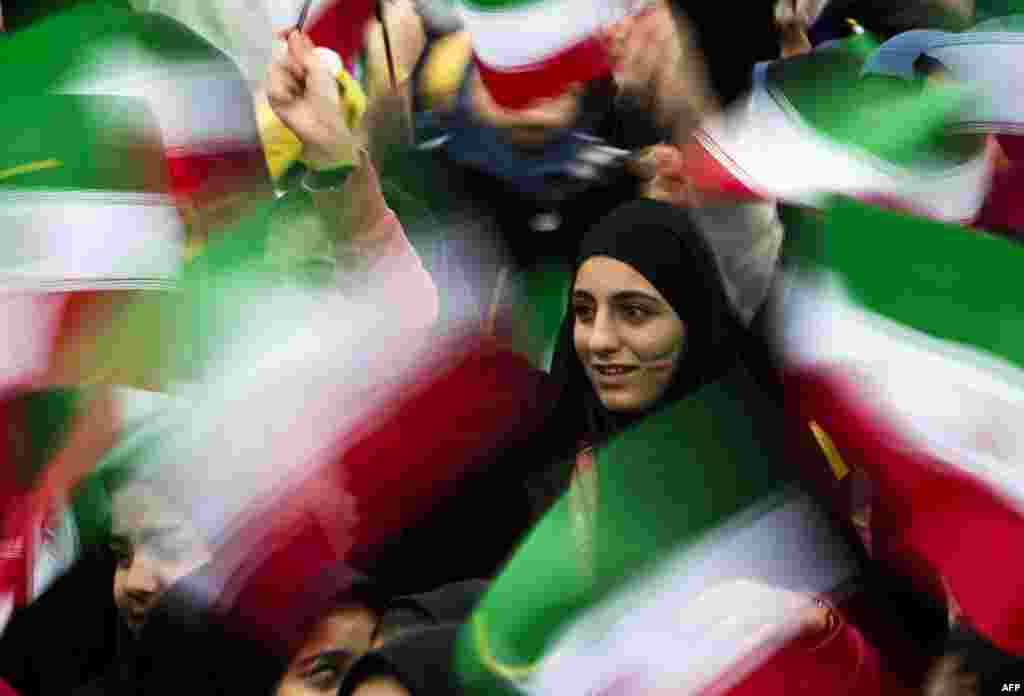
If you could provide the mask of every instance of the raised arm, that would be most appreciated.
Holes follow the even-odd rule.
[[[328,63],[304,34],[293,32],[287,37],[288,51],[275,59],[269,70],[267,91],[270,104],[279,118],[291,129],[303,144],[304,159],[312,168],[302,184],[312,195],[315,207],[332,230],[339,270],[347,275],[339,281],[367,278],[378,292],[402,297],[405,311],[414,303],[417,316],[432,323],[438,312],[438,290],[406,236],[401,225],[383,197],[379,178],[368,149],[368,142],[396,137],[379,116],[393,106],[386,97],[378,100],[370,108],[371,137],[359,137],[351,131],[342,115],[342,103],[339,85]]]

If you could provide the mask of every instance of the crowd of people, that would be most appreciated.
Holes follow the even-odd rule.
[[[971,446],[1006,465],[1000,484],[946,455],[919,465],[879,387],[864,407],[843,385],[795,363],[789,318],[806,280],[850,213],[836,196],[892,217],[894,239],[907,219],[1013,258],[1021,232],[1015,75],[1005,74],[1006,109],[985,120],[952,87],[976,87],[952,50],[987,31],[995,46],[1020,43],[1011,4],[941,0],[746,0],[735,8],[698,0],[540,2],[560,12],[609,12],[592,36],[601,66],[540,54],[535,82],[517,82],[486,63],[479,18],[523,3],[467,0],[463,16],[448,2],[388,0],[287,28],[261,42],[230,28],[259,25],[239,3],[1,0],[0,71],[6,97],[0,127],[0,312],[7,337],[0,339],[0,695],[226,693],[377,695],[556,693],[988,694],[1024,681],[1024,610],[1017,537],[1024,529],[1014,457],[1011,386],[996,393]],[[1011,341],[1019,307],[1008,277],[965,291],[967,256],[933,269],[924,256],[887,283],[895,300],[861,293],[904,324],[944,339],[940,321],[916,325],[901,312],[923,276],[940,304],[991,294],[992,339],[957,338],[1015,363]],[[315,38],[353,33],[339,21],[359,22],[359,50],[315,44]],[[543,95],[522,105],[501,90],[509,84]],[[523,42],[555,28],[520,26]],[[624,618],[602,619],[601,607],[623,607]]]

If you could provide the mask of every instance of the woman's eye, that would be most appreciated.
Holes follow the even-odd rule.
[[[111,546],[110,550],[118,567],[121,568],[125,568],[130,567],[132,560],[132,553],[130,549],[122,546]]]
[[[342,675],[342,671],[339,665],[331,663],[316,666],[303,677],[306,683],[315,689],[324,691],[336,689],[340,683]]]
[[[629,321],[636,322],[640,322],[644,321],[651,316],[652,312],[648,309],[639,305],[631,305],[624,308],[624,314]]]
[[[589,321],[593,316],[593,310],[591,307],[584,305],[575,305],[573,308],[573,312],[576,319],[580,321]]]

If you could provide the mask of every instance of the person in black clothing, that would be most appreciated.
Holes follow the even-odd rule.
[[[458,679],[452,668],[454,647],[461,625],[467,620],[486,589],[485,583],[469,581],[445,585],[431,592],[394,599],[382,613],[375,637],[375,648],[354,664],[337,691],[339,696],[377,694],[443,695],[460,693]]]
[[[205,574],[210,551],[203,535],[192,522],[189,502],[176,500],[170,489],[156,480],[136,479],[127,468],[113,467],[105,478],[112,501],[112,531],[108,549],[89,549],[76,565],[36,602],[17,613],[0,641],[0,675],[22,696],[56,693],[93,694],[180,693],[227,694],[233,684],[251,684],[267,690],[282,671],[270,652],[231,632],[229,623],[214,615],[203,591],[213,585]]]
[[[276,688],[275,696],[300,696],[335,692],[344,676],[354,663],[372,648],[386,602],[378,586],[368,579],[357,578],[351,586],[329,600],[326,610],[313,620],[302,644],[291,657],[288,667]]]

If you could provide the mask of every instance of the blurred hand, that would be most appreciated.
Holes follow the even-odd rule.
[[[682,175],[683,167],[683,154],[678,148],[668,145],[657,145],[646,149],[627,163],[627,170],[642,182],[641,197],[662,201],[683,207],[695,207],[701,205],[701,198],[693,186]]]
[[[498,129],[503,137],[514,144],[524,147],[538,147],[547,142],[554,133],[571,126],[576,122],[583,85],[575,84],[558,96],[537,101],[522,109],[507,109],[496,103],[478,75],[473,75],[470,87],[471,102],[474,115],[483,124]]]
[[[607,42],[617,84],[622,91],[651,109],[659,124],[676,132],[677,137],[685,137],[692,125],[717,108],[710,90],[702,56],[693,39],[685,18],[672,12],[666,0],[658,0],[650,9],[617,22],[606,29],[604,37]]]
[[[307,35],[292,30],[287,36],[287,49],[275,57],[268,70],[267,87],[268,100],[278,118],[302,141],[306,160],[316,168],[327,168],[339,162],[358,162],[358,142],[347,126],[342,111],[342,99],[336,73],[317,51]]]
[[[822,0],[777,0],[775,7],[775,21],[780,33],[781,53],[783,59],[807,53],[813,49],[809,39],[808,30],[815,17],[826,3]]]
[[[776,22],[781,23],[800,23],[809,27],[814,22],[829,3],[829,0],[777,0],[775,10]]]

